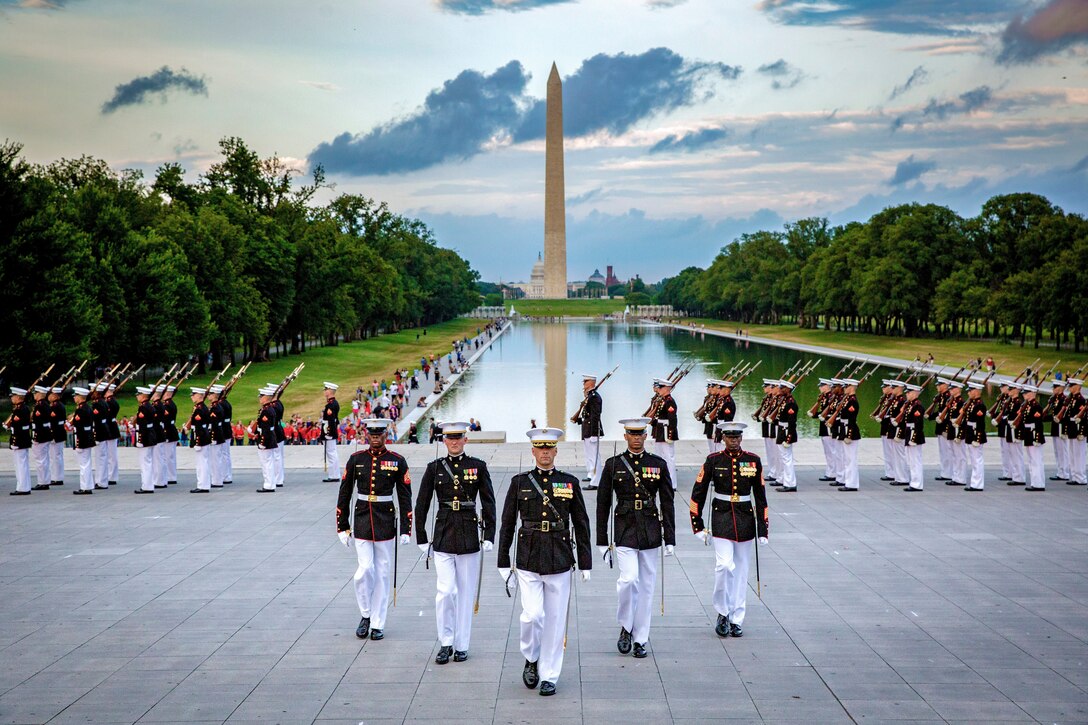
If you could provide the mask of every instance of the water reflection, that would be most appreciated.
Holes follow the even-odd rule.
[[[486,430],[505,430],[510,441],[521,441],[533,418],[537,423],[565,429],[568,441],[579,439],[578,427],[568,420],[582,400],[581,373],[603,374],[617,365],[621,366],[600,391],[604,401],[605,439],[618,440],[623,436],[619,418],[642,415],[652,395],[652,378],[664,375],[691,356],[700,362],[672,393],[679,406],[679,431],[682,439],[702,438],[702,426],[692,415],[701,404],[705,391],[705,378],[721,375],[742,361],[764,360],[757,371],[734,392],[739,419],[749,422],[762,397],[761,378],[778,376],[803,356],[795,351],[638,323],[521,323],[516,324],[468,371],[460,384],[448,393],[433,412],[437,420],[478,418]],[[879,400],[879,379],[896,375],[897,371],[881,369],[858,391],[863,414],[858,417],[865,437],[877,436],[880,426],[868,416]],[[827,357],[800,386],[795,395],[804,412],[816,401],[816,378],[833,376],[847,360]],[[798,423],[803,435],[817,435],[817,423],[806,417]],[[931,392],[922,395],[927,406]]]

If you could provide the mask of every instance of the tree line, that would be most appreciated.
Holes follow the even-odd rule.
[[[657,301],[694,314],[757,324],[795,323],[801,327],[868,332],[877,335],[1011,338],[1023,346],[1030,335],[1036,348],[1044,338],[1080,352],[1088,327],[1088,223],[1082,215],[1066,213],[1037,194],[1022,193],[994,196],[983,205],[977,217],[965,218],[946,207],[933,204],[906,204],[887,208],[865,221],[832,227],[824,218],[809,218],[785,225],[783,231],[761,231],[743,235],[723,248],[708,269],[690,267],[662,282]]]
[[[129,360],[154,366],[209,353],[215,366],[229,359],[266,360],[272,347],[300,353],[309,340],[329,344],[366,337],[379,331],[440,322],[472,309],[480,302],[475,286],[479,275],[456,252],[438,247],[430,230],[422,222],[392,213],[386,204],[360,195],[340,194],[324,205],[314,201],[320,192],[330,190],[319,167],[306,184],[278,157],[262,159],[238,137],[220,141],[221,158],[192,183],[185,180],[185,170],[177,163],[162,164],[149,184],[138,170],[113,171],[104,160],[87,157],[34,166],[22,157],[22,145],[9,141],[0,144],[0,326],[4,331],[0,357],[14,380],[32,376],[51,361]]]

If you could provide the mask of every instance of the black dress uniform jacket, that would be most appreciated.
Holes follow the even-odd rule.
[[[259,449],[264,450],[275,449],[278,445],[276,430],[278,426],[277,417],[275,411],[270,403],[262,407],[258,414],[256,423],[257,429],[257,436],[256,443]]]
[[[137,447],[148,447],[153,446],[160,442],[160,429],[156,418],[154,406],[149,402],[145,402],[138,407],[136,424],[137,428]]]
[[[322,432],[321,436],[322,440],[337,440],[339,432],[339,404],[334,398],[326,401],[321,415]]]
[[[208,407],[202,402],[195,406],[190,418],[189,423],[195,447],[209,446],[212,442],[212,438],[210,426],[210,413]]]
[[[216,444],[227,442],[230,438],[229,434],[224,435],[223,424],[224,413],[220,401],[216,401],[209,409],[211,426],[211,431],[213,439]]]
[[[24,402],[13,407],[10,424],[11,428],[10,445],[12,449],[28,449],[32,447],[32,416],[30,407]]]
[[[119,440],[121,435],[117,417],[120,411],[120,406],[113,395],[109,394],[106,399],[107,408],[109,417],[107,422],[109,433],[107,440]]]
[[[504,503],[497,557],[497,568],[511,568],[510,547],[514,542],[516,524],[520,513],[521,526],[516,529],[517,540],[514,566],[518,569],[544,575],[555,574],[570,570],[575,564],[574,546],[577,550],[577,567],[582,570],[590,570],[592,566],[590,523],[578,477],[553,469],[545,471],[534,467],[533,472],[547,500],[559,515],[559,521],[530,481],[528,472],[518,474],[513,477]],[[572,527],[574,536],[572,545]]]
[[[65,426],[67,415],[66,407],[62,401],[58,400],[50,404],[50,414],[53,442],[61,443],[65,443],[67,439],[67,432]]]
[[[616,502],[613,510],[612,535],[614,545],[641,550],[661,547],[663,537],[666,544],[675,545],[674,486],[670,479],[666,460],[646,452],[635,454],[628,451],[607,460],[603,468],[596,506],[597,546],[608,546],[609,517],[614,491]],[[625,459],[630,466],[629,470],[621,459]]]
[[[75,432],[75,449],[88,449],[96,446],[93,430],[94,420],[92,408],[85,402],[77,406],[73,414],[72,424]]]
[[[944,429],[944,435],[947,440],[954,441],[961,439],[959,433],[959,429],[955,424],[966,402],[962,396],[952,396],[949,401],[945,401],[948,408],[943,421]],[[937,431],[937,435],[941,435],[941,431]]]
[[[929,415],[927,419],[935,421],[935,436],[939,437],[948,433],[949,424],[947,415],[943,420],[938,420],[938,416],[946,407],[951,397],[951,393],[947,391],[943,393],[939,392],[934,396],[931,406],[932,411]]]
[[[760,418],[761,422],[761,432],[763,438],[769,438],[776,437],[774,430],[774,424],[769,418],[770,413],[774,408],[776,404],[776,395],[768,393],[764,395],[758,410],[762,413]]]
[[[284,407],[282,403],[279,399],[274,399],[270,405],[275,414],[276,418],[275,435],[276,433],[277,442],[282,445],[286,441],[286,436],[283,427],[282,422],[284,414]]]
[[[53,438],[51,429],[50,404],[47,400],[43,399],[35,402],[32,413],[33,427],[33,441],[40,443],[47,443],[52,442]]]
[[[842,403],[835,421],[835,439],[840,441],[849,440],[855,441],[861,439],[860,429],[857,423],[860,405],[856,395],[849,395]]]
[[[103,399],[98,398],[90,403],[93,419],[93,430],[96,441],[101,442],[107,440],[108,432],[108,407]]]
[[[780,444],[787,443],[792,444],[797,442],[798,436],[796,424],[798,411],[798,406],[792,394],[786,394],[779,404],[778,413],[775,419],[777,430],[776,442]]]
[[[422,477],[416,499],[414,517],[417,523],[417,544],[429,544],[426,524],[433,496],[438,500],[433,533],[433,549],[437,552],[451,554],[470,554],[480,550],[480,522],[482,517],[484,539],[494,543],[496,530],[496,501],[491,479],[485,461],[462,454],[456,457],[448,456],[429,463]]]
[[[164,441],[169,442],[177,442],[181,439],[176,425],[177,413],[177,407],[172,398],[163,402],[162,406],[163,414],[162,425],[164,436]]]
[[[825,394],[821,393],[818,397],[815,408],[817,411],[809,416],[819,420],[819,437],[827,437],[833,435],[828,428],[825,419],[821,417],[823,411],[835,402],[834,396],[830,393]]]
[[[1082,425],[1077,423],[1074,419],[1078,416],[1084,416],[1085,399],[1078,390],[1078,392],[1070,395],[1069,400],[1062,417],[1061,424],[1065,435],[1071,440],[1075,439],[1079,436]]]
[[[233,413],[233,408],[230,402],[226,398],[221,396],[218,402],[221,409],[220,425],[223,433],[223,442],[229,445],[233,439],[232,417]]]
[[[1004,423],[1004,437],[1007,442],[1011,443],[1020,439],[1020,429],[1016,428],[1012,425],[1019,413],[1020,408],[1024,401],[1019,397],[1014,399],[1010,397],[1004,408],[1004,413],[1002,417],[1002,423]]]
[[[412,511],[411,482],[407,461],[401,456],[383,447],[380,451],[365,450],[354,453],[349,457],[340,487],[337,508],[337,532],[351,530],[355,538],[372,541],[383,541],[397,536],[397,509],[399,509],[399,525],[401,534],[411,534]],[[354,529],[352,529],[349,517],[353,489],[358,494],[354,512]],[[396,510],[392,501],[369,501],[369,497],[389,497],[395,495],[397,499]]]
[[[733,422],[736,412],[736,404],[730,393],[719,397],[718,403],[718,407],[715,413],[715,422]],[[722,442],[722,431],[715,426],[714,431],[714,438],[715,442]]]
[[[976,444],[981,445],[986,443],[986,421],[987,407],[981,399],[969,399],[965,404],[967,408],[960,430],[962,439],[968,445]]]
[[[1044,410],[1044,418],[1051,423],[1050,430],[1051,439],[1061,436],[1061,422],[1055,418],[1056,414],[1061,410],[1066,401],[1066,397],[1063,392],[1062,394],[1053,394]]]
[[[582,411],[579,421],[581,425],[581,439],[603,436],[603,428],[601,422],[601,417],[603,409],[603,402],[601,397],[597,391],[591,389],[585,401],[585,405]]]
[[[925,444],[924,420],[925,420],[924,408],[919,400],[908,401],[904,398],[903,404],[906,408],[898,433],[898,438],[906,442],[908,446]]]
[[[652,423],[652,429],[653,439],[657,442],[672,442],[678,440],[677,425],[677,407],[675,401],[671,394],[659,397]]]
[[[896,440],[900,438],[899,432],[900,426],[895,422],[907,401],[904,395],[893,394],[891,402],[886,410],[884,420],[887,424],[887,431],[884,436],[891,440]]]
[[[1043,428],[1045,420],[1042,407],[1037,399],[1030,401],[1023,401],[1021,408],[1020,423],[1017,437],[1022,441],[1025,447],[1045,444],[1045,436]]]
[[[689,507],[693,533],[700,533],[705,527],[703,515],[705,510],[708,494],[712,492],[729,498],[750,496],[750,500],[733,502],[716,497],[711,498],[711,533],[714,537],[738,541],[748,541],[758,536],[767,537],[769,529],[766,495],[761,461],[758,455],[743,450],[734,453],[723,451],[709,455],[696,478]],[[756,508],[753,516],[753,502]]]
[[[715,416],[719,398],[716,394],[708,394],[703,397],[705,398],[701,407],[703,412],[701,417],[697,415],[697,420],[704,423],[704,436],[709,439],[713,437],[715,426]]]

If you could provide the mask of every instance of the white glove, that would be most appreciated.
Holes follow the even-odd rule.
[[[675,547],[670,544],[665,545],[665,550],[664,554],[666,557],[673,556]]]
[[[600,546],[597,546],[598,552],[600,553],[602,557],[604,557],[609,548],[608,546],[602,546],[604,545]]]
[[[417,546],[423,554],[427,553],[431,545],[427,544],[418,544]]]
[[[591,575],[591,571],[587,570],[583,570],[581,573],[581,578],[584,583],[590,581]]]
[[[400,543],[401,544],[405,544],[410,543],[410,536],[407,534],[401,534],[399,539]]]
[[[481,545],[482,552],[488,552],[493,550],[493,542],[488,540],[484,540]]]
[[[351,536],[350,531],[342,531],[337,533],[340,543],[349,548],[351,547],[351,542],[350,540]]]
[[[709,533],[704,529],[694,534],[696,538],[700,539],[705,545],[708,541],[709,537]]]
[[[769,538],[764,536],[765,537],[759,537],[758,540],[760,545],[767,545],[769,542]]]
[[[502,568],[498,568],[498,572],[505,583],[508,580],[511,572],[511,568]]]

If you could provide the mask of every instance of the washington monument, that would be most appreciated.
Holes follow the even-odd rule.
[[[546,114],[545,205],[544,260],[544,299],[565,299],[567,295],[564,160],[563,135],[562,83],[556,66],[553,62],[547,84]]]

